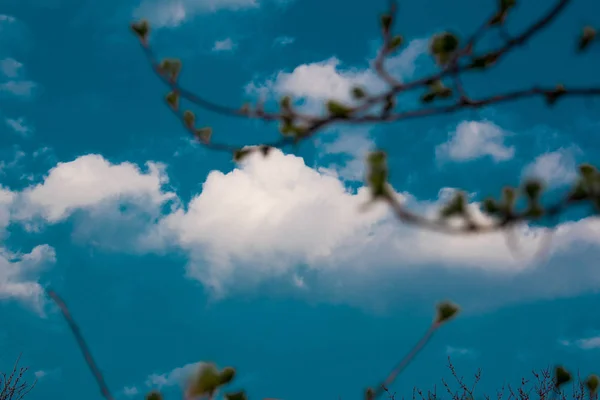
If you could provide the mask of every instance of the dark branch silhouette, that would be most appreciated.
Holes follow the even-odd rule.
[[[462,75],[485,72],[491,69],[518,47],[522,46],[553,22],[573,0],[557,0],[545,13],[516,35],[508,35],[503,25],[517,2],[513,0],[499,0],[497,8],[464,43],[452,32],[443,32],[431,37],[429,51],[440,69],[425,77],[406,82],[398,81],[386,68],[385,63],[388,57],[403,47],[403,37],[394,33],[397,5],[392,0],[388,12],[381,16],[382,46],[372,64],[374,70],[388,87],[383,93],[370,94],[362,87],[352,87],[353,104],[344,104],[333,99],[326,102],[324,115],[307,115],[294,108],[292,99],[288,96],[281,98],[278,112],[266,111],[262,102],[237,108],[215,103],[184,88],[179,82],[181,63],[178,59],[157,60],[149,41],[150,25],[144,20],[132,24],[132,29],[139,39],[143,51],[156,74],[170,89],[165,101],[188,131],[209,149],[233,153],[235,161],[257,151],[265,155],[273,148],[285,148],[312,137],[324,129],[337,123],[364,124],[395,122],[457,112],[537,97],[543,98],[550,107],[567,98],[600,96],[600,87],[568,87],[562,84],[551,87],[536,86],[477,98],[470,96],[462,83]],[[484,233],[508,229],[520,222],[546,220],[556,221],[558,216],[572,205],[588,202],[596,212],[600,205],[600,174],[592,167],[586,164],[581,167],[581,178],[566,197],[547,207],[541,205],[543,182],[536,180],[526,181],[521,189],[504,188],[502,201],[485,200],[482,211],[494,221],[485,224],[475,222],[470,214],[465,195],[459,192],[442,211],[439,218],[429,218],[414,213],[398,202],[393,191],[387,182],[388,174],[384,151],[374,151],[367,158],[368,169],[367,178],[374,200],[382,200],[388,203],[396,216],[402,222],[443,233]],[[241,148],[221,142],[212,141],[212,131],[209,127],[197,128],[195,113],[180,106],[181,98],[208,111],[228,116],[262,120],[268,122],[279,122],[282,137],[270,143],[250,144]],[[397,110],[396,98],[399,94],[421,89],[421,108]],[[576,50],[579,54],[598,44],[596,30],[590,26],[582,28]],[[503,38],[503,45],[489,50],[481,51],[476,48],[483,35],[496,28]],[[514,209],[519,196],[527,197],[528,209],[518,211]],[[459,224],[448,224],[448,219],[461,220]]]
[[[36,386],[37,381],[30,383],[25,380],[25,375],[28,371],[28,367],[19,367],[20,355],[15,362],[9,374],[2,372],[0,374],[0,400],[21,400]]]

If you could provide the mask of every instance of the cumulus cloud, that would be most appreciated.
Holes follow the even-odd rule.
[[[47,245],[40,245],[32,249],[31,252],[24,254],[18,254],[12,253],[3,248],[0,248],[0,300],[11,299],[20,300],[28,304],[39,312],[41,312],[43,307],[43,288],[37,280],[39,272],[44,266],[55,262],[55,253],[53,248]]]
[[[33,94],[34,90],[37,86],[35,82],[27,80],[10,80],[0,84],[0,92],[4,92],[20,97],[29,97]]]
[[[234,50],[236,46],[236,45],[231,38],[227,38],[225,39],[216,41],[213,46],[212,51],[215,52],[229,52]]]
[[[600,288],[600,278],[594,269],[600,253],[600,223],[593,218],[561,224],[555,232],[553,246],[545,259],[531,258],[545,229],[525,226],[514,233],[526,257],[518,258],[508,252],[504,236],[500,233],[467,237],[442,235],[402,225],[393,218],[385,205],[379,203],[366,213],[358,211],[369,198],[366,187],[350,192],[336,175],[308,167],[301,158],[274,150],[267,158],[251,156],[229,173],[214,171],[207,176],[200,192],[183,206],[165,187],[167,176],[157,164],[148,163],[145,171],[130,163],[113,164],[97,155],[84,156],[68,163],[60,163],[50,171],[44,181],[17,194],[5,194],[7,204],[18,195],[19,217],[41,215],[47,223],[57,223],[82,210],[91,226],[102,225],[111,209],[124,202],[133,207],[154,208],[154,217],[135,227],[137,251],[179,250],[188,254],[187,276],[201,282],[217,297],[264,288],[317,300],[348,303],[365,307],[383,307],[410,301],[450,297],[474,307],[486,307],[526,299],[574,295]],[[437,209],[438,201],[419,201],[406,193],[397,193],[398,199],[407,206],[430,215]],[[130,220],[119,218],[108,218],[113,229],[132,229]],[[487,220],[472,203],[473,214],[481,221]],[[440,192],[440,200],[447,199],[452,189]],[[165,202],[171,202],[171,210],[164,210]]]
[[[253,81],[246,85],[246,93],[251,95],[272,96],[288,95],[305,100],[309,109],[314,110],[326,99],[335,99],[348,102],[352,101],[350,94],[352,86],[360,86],[372,93],[380,92],[387,88],[385,84],[371,68],[357,68],[345,67],[339,59],[334,56],[326,60],[297,66],[291,72],[281,71],[276,73],[270,78],[263,81]],[[424,53],[426,48],[426,40],[414,40],[399,54],[388,59],[387,68],[396,76],[402,79],[409,77],[415,72],[415,60]]]
[[[580,150],[572,148],[561,148],[561,149],[543,154],[539,156],[530,164],[524,169],[523,176],[535,178],[542,180],[551,186],[560,186],[571,183],[577,176],[576,168],[575,153]]]
[[[319,157],[319,162],[324,162],[333,156],[338,159],[329,163],[328,168],[333,171],[341,178],[346,181],[363,181],[365,174],[365,161],[367,153],[375,148],[375,144],[370,135],[369,129],[364,129],[356,128],[354,129],[346,129],[342,132],[335,131],[330,134],[322,135],[322,137],[335,135],[334,140],[322,143],[317,146],[320,152]]]
[[[496,162],[504,161],[513,158],[515,150],[514,147],[505,145],[504,140],[508,133],[496,125],[490,122],[468,121],[463,121],[456,127],[455,131],[449,134],[449,140],[445,143],[439,145],[436,149],[436,156],[441,160],[450,160],[460,162],[468,161],[488,156]]]
[[[237,10],[255,8],[259,6],[259,0],[143,0],[139,6],[135,10],[133,15],[137,18],[145,18],[149,20],[155,28],[166,27],[176,27],[189,20],[198,14],[214,12],[221,9],[228,10]]]
[[[70,162],[60,163],[50,170],[43,182],[24,190],[21,194],[22,205],[20,211],[22,218],[29,218],[33,215],[38,214],[48,222],[55,223],[68,217],[73,210],[96,207],[110,201],[134,201],[138,204],[145,203],[159,205],[174,197],[174,194],[162,192],[162,186],[168,182],[162,165],[155,163],[146,163],[147,171],[143,172],[134,164],[128,163],[112,164],[99,155],[87,155]]]

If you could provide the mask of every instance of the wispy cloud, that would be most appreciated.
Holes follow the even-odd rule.
[[[290,45],[294,43],[295,42],[295,38],[288,36],[281,36],[274,39],[273,45],[282,47]]]
[[[216,41],[213,46],[212,51],[215,52],[230,52],[234,50],[236,46],[236,45],[231,38],[227,38],[225,39]]]
[[[12,58],[6,58],[0,61],[0,70],[6,77],[10,78],[14,78],[18,76],[21,68],[23,64]]]
[[[504,140],[509,133],[503,130],[499,127],[491,122],[469,121],[463,121],[458,125],[454,131],[450,133],[448,141],[437,146],[436,151],[436,157],[441,161],[450,160],[458,162],[464,162],[488,156],[497,162],[504,161],[510,159],[514,156],[515,151],[514,147],[505,145]]]
[[[594,337],[583,338],[575,340],[560,340],[559,342],[561,345],[570,347],[574,346],[584,350],[600,349],[600,336],[592,336]]]
[[[15,132],[23,136],[26,136],[31,133],[32,129],[33,128],[29,127],[24,118],[19,118],[15,119],[7,118],[6,120],[5,118],[5,123]]]

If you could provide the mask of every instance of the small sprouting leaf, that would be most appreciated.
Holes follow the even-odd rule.
[[[394,108],[396,104],[395,96],[391,95],[387,95],[385,99],[384,105],[382,111],[382,115],[385,116],[389,115],[390,113]]]
[[[593,374],[586,379],[585,383],[587,388],[590,392],[592,394],[596,394],[600,385],[600,379],[597,375]]]
[[[500,212],[500,208],[497,202],[492,198],[485,198],[482,204],[483,208],[484,211],[489,214],[494,215]]]
[[[455,34],[448,32],[444,32],[433,36],[430,43],[430,51],[435,57],[437,62],[442,65],[447,64],[454,52],[458,49],[459,43],[459,39]]]
[[[372,388],[367,388],[365,392],[365,400],[373,400],[375,396],[375,392],[374,391]]]
[[[201,142],[207,145],[210,141],[212,136],[212,128],[208,127],[204,127],[204,128],[195,129],[194,132],[195,137]]]
[[[593,165],[585,163],[579,166],[579,170],[580,174],[584,180],[588,182],[592,182],[598,175],[598,171]]]
[[[177,110],[179,105],[179,95],[177,91],[171,91],[166,95],[165,99],[168,104],[172,109]]]
[[[558,365],[555,369],[554,380],[556,389],[557,388],[558,388],[564,384],[570,382],[572,378],[571,373],[567,371],[564,367]]]
[[[589,195],[587,188],[583,181],[579,181],[572,190],[569,196],[569,199],[575,201],[579,201],[587,199]]]
[[[582,52],[582,51],[586,50],[589,46],[595,39],[597,35],[596,31],[593,27],[589,26],[585,26],[587,27],[584,27],[578,42],[578,51]]]
[[[543,185],[541,181],[536,179],[527,180],[523,186],[523,191],[527,197],[531,201],[535,201],[539,200],[539,198],[543,189]]]
[[[396,35],[391,39],[389,43],[388,48],[389,51],[393,51],[397,49],[403,44],[404,40],[402,36],[400,35]]]
[[[235,151],[233,155],[233,158],[235,162],[239,162],[243,161],[246,157],[252,153],[252,150],[249,148],[243,148],[245,149],[240,149]]]
[[[499,0],[499,7],[501,11],[507,11],[514,7],[516,4],[516,0]]]
[[[367,157],[367,183],[371,191],[373,198],[379,197],[385,194],[388,176],[387,159],[386,153],[382,151],[371,151]]]
[[[290,111],[291,109],[291,97],[289,96],[283,96],[280,101],[280,107],[285,111]]]
[[[515,189],[511,187],[504,187],[503,190],[503,206],[508,210],[506,211],[511,211],[514,207],[517,197],[517,193]]]
[[[131,29],[134,33],[140,40],[145,41],[147,38],[149,34],[150,30],[150,25],[148,21],[146,20],[141,20],[131,24],[130,27]]]
[[[192,111],[188,110],[186,110],[183,115],[183,119],[187,127],[191,129],[192,128],[194,127],[195,119],[195,115]]]
[[[437,95],[435,92],[431,91],[428,92],[427,92],[421,96],[421,101],[424,103],[430,103],[434,101],[437,96]]]
[[[158,391],[153,391],[149,393],[145,396],[145,399],[147,400],[162,400],[163,398],[162,394]]]
[[[220,375],[215,365],[213,364],[207,364],[199,367],[190,379],[187,389],[187,393],[192,397],[199,397],[205,395],[210,395],[214,393],[220,384]]]
[[[449,301],[446,301],[438,304],[437,308],[436,323],[440,324],[450,320],[455,317],[460,310],[459,306]]]
[[[182,64],[179,59],[168,58],[161,61],[159,67],[160,71],[166,75],[170,80],[175,81],[178,77],[181,70]]]
[[[361,99],[365,97],[366,97],[366,93],[364,89],[360,87],[356,86],[351,89],[351,94],[354,99]]]
[[[251,108],[250,104],[248,103],[244,103],[240,109],[240,112],[245,115],[246,115],[250,114]]]
[[[558,84],[555,88],[555,90],[551,91],[545,93],[546,101],[548,105],[552,105],[555,104],[558,99],[566,93],[566,89],[565,88],[562,84]]]
[[[221,386],[222,385],[224,385],[232,381],[235,376],[236,372],[234,368],[230,367],[225,367],[221,372],[219,377]]]
[[[353,109],[340,103],[334,100],[329,100],[326,104],[328,112],[333,116],[343,118],[349,117],[348,116],[352,110]]]
[[[246,400],[248,399],[246,394],[245,391],[242,390],[240,391],[229,393],[225,393],[224,396],[225,400]]]
[[[393,19],[391,14],[383,14],[381,17],[381,24],[384,31],[388,32],[391,25]]]
[[[459,215],[464,215],[466,211],[467,207],[467,201],[466,196],[464,192],[457,192],[451,200],[440,210],[440,214],[441,218],[448,218]]]
[[[484,69],[490,67],[494,65],[498,59],[499,56],[498,53],[491,53],[484,55],[473,59],[470,65],[470,68],[475,69]]]

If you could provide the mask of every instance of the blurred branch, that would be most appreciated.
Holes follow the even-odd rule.
[[[35,387],[37,380],[32,383],[27,382],[24,378],[25,373],[28,371],[28,367],[19,367],[19,364],[21,356],[19,356],[15,362],[10,372],[11,373],[0,373],[0,400],[20,400],[24,397]]]

